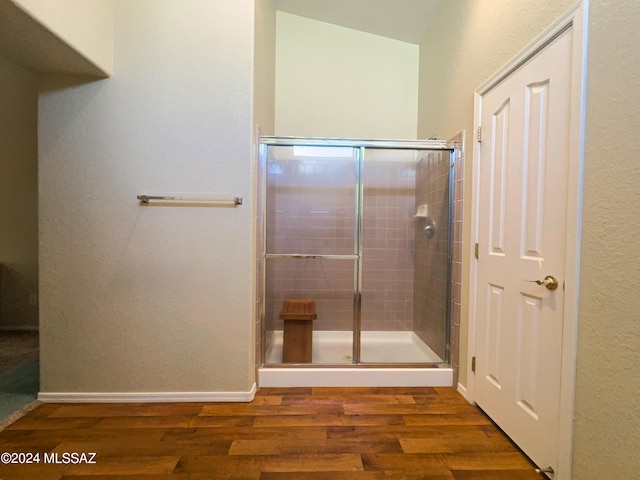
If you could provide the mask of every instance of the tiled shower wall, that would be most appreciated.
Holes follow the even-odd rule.
[[[447,298],[449,223],[450,155],[448,151],[444,152],[435,151],[424,153],[417,166],[416,173],[416,209],[421,205],[425,205],[428,217],[435,223],[435,234],[430,238],[425,230],[427,218],[419,218],[419,223],[415,231],[415,264],[413,296],[415,312],[413,326],[415,333],[439,356],[444,359],[446,355],[447,323]]]
[[[450,349],[449,362],[454,371],[453,386],[457,385],[459,370],[460,329],[462,297],[462,243],[464,200],[464,190],[463,185],[465,158],[464,153],[464,131],[463,130],[449,141],[457,147],[454,151],[455,156],[454,177],[454,197],[453,242],[451,296],[450,338],[449,343]]]
[[[416,225],[415,212],[416,172],[415,150],[382,150],[366,149],[363,177],[364,191],[363,210],[362,291],[362,331],[412,331],[414,275],[414,233]]]

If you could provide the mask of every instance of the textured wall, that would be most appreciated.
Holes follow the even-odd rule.
[[[39,105],[40,250],[41,270],[41,387],[43,392],[249,392],[254,380],[254,348],[252,266],[253,228],[251,162],[253,59],[253,0],[188,1],[124,0],[115,2],[115,74],[111,79],[80,85],[69,78],[49,78],[43,84]],[[135,196],[142,193],[212,193],[244,196],[246,204],[236,208],[140,207]]]
[[[0,143],[0,328],[35,328],[38,324],[38,308],[36,304],[38,288],[38,229],[37,192],[37,76],[0,56],[0,129],[2,136]]]
[[[636,259],[640,247],[637,232],[640,172],[636,134],[640,125],[637,83],[640,62],[637,46],[640,40],[637,25],[640,15],[637,1],[590,0],[587,84],[585,166],[580,301],[573,474],[574,480],[601,478],[637,479],[640,455],[640,410],[637,405],[640,389],[636,368],[640,361],[638,288],[640,284],[640,273]],[[574,4],[574,0],[560,1],[515,2],[504,0],[447,0],[421,47],[419,137],[436,135],[445,139],[461,128],[471,131],[473,118],[473,91],[540,32]],[[466,327],[463,323],[461,354],[466,352]],[[462,258],[468,258],[469,232],[468,226],[463,237],[467,249]],[[472,152],[472,135],[468,135],[467,156]],[[467,180],[465,196],[469,198],[471,183]],[[470,218],[470,205],[466,205],[465,219]],[[463,368],[461,383],[466,384]]]
[[[52,33],[64,43],[66,47],[78,52],[81,56],[96,66],[98,70],[108,75],[113,72],[113,4],[113,0],[57,0],[53,1],[31,0],[11,0],[22,10],[35,19],[45,28]],[[29,34],[20,40],[24,43],[32,43],[34,39],[32,30]],[[55,55],[61,52],[55,51],[48,53]]]
[[[417,112],[418,46],[313,20],[278,11],[277,16],[276,73],[276,135],[362,138],[416,138]]]
[[[255,335],[256,369],[261,361],[263,320],[264,287],[263,283],[265,266],[263,257],[264,249],[263,229],[264,231],[263,207],[262,203],[263,197],[262,187],[265,173],[265,164],[260,162],[258,149],[259,135],[273,135],[275,131],[275,60],[276,12],[274,0],[255,0],[254,66],[253,113],[253,124],[255,129],[254,142],[254,164],[256,200],[254,207],[255,229],[256,234],[255,257],[255,270],[254,274],[255,282]]]
[[[574,465],[574,480],[586,480],[595,478],[636,479],[640,470],[640,375],[636,372],[640,361],[640,264],[637,259],[640,243],[638,222],[640,209],[640,148],[637,137],[640,126],[640,97],[636,94],[640,74],[639,32],[640,6],[636,0],[591,0],[589,12],[589,46],[587,87],[584,191],[580,310],[579,318]]]
[[[467,132],[465,149],[468,159],[473,151],[474,135],[468,133],[473,129],[473,96],[475,89],[528,44],[536,36],[574,5],[575,0],[542,0],[534,2],[517,2],[509,0],[447,0],[443,4],[420,46],[420,62],[418,138],[437,137],[441,139],[451,138],[463,128]],[[463,278],[469,278],[469,268],[470,222],[466,221],[463,230]],[[467,337],[467,324],[465,320],[461,324],[460,349],[460,365],[466,365]],[[465,170],[464,197],[471,198],[471,181],[472,167]],[[471,219],[471,202],[465,203],[464,219]],[[466,319],[468,315],[468,305],[462,304],[461,318]],[[468,298],[468,282],[463,282],[462,298]],[[460,382],[466,385],[466,368],[460,370]]]
[[[255,26],[254,49],[254,90],[253,94],[254,104],[254,123],[260,127],[260,135],[273,135],[275,131],[275,61],[276,19],[275,0],[255,0]]]

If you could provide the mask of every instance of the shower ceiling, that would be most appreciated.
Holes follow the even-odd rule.
[[[366,32],[414,44],[420,43],[435,13],[443,0],[276,0],[276,8],[282,11],[328,23]]]

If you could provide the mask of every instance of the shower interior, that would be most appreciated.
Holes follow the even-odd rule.
[[[317,367],[448,367],[450,301],[453,149],[444,141],[398,141],[261,137],[259,170],[259,252],[258,256],[259,340],[261,371],[277,368],[303,368],[310,373]],[[283,363],[284,322],[279,315],[284,301],[302,299],[315,301],[318,317],[309,322],[312,339],[310,362]]]

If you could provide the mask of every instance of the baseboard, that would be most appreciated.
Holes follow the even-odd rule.
[[[459,383],[458,382],[457,389],[457,390],[465,399],[471,403],[471,401],[468,396],[468,392],[465,386]]]
[[[171,403],[194,402],[202,403],[229,402],[249,402],[253,400],[257,389],[255,382],[250,391],[246,392],[120,392],[116,393],[106,392],[89,393],[85,392],[40,392],[37,400],[47,403]]]
[[[40,330],[38,325],[27,326],[23,326],[17,325],[19,326],[0,326],[0,331],[36,331]]]

